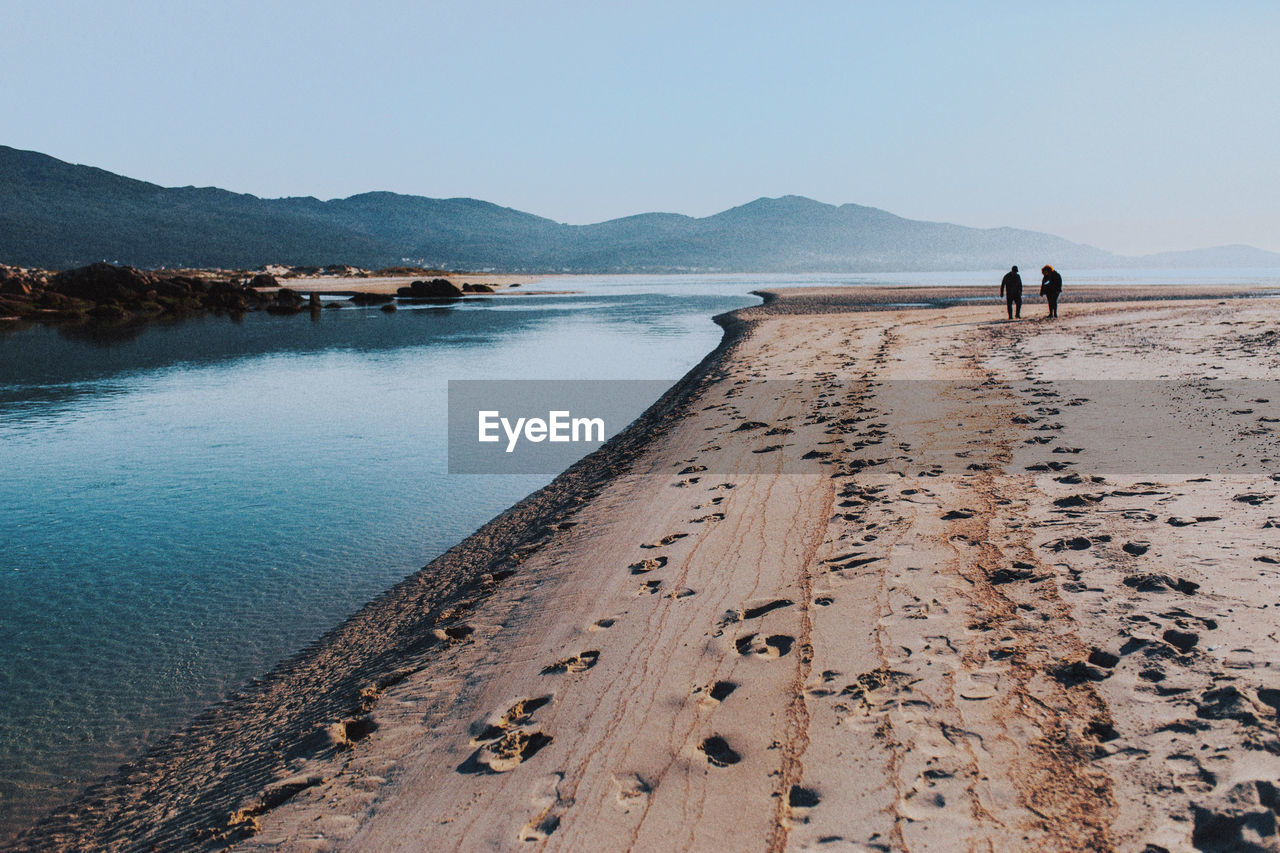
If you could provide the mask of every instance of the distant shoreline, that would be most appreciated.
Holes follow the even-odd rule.
[[[216,269],[146,270],[97,263],[88,267],[57,271],[0,266],[0,330],[14,330],[33,324],[137,325],[154,319],[216,314],[233,316],[255,311],[279,314],[317,313],[323,309],[341,307],[344,302],[393,312],[398,301],[450,301],[497,295],[560,295],[574,292],[572,282],[583,279],[646,279],[644,274],[585,275],[568,273],[536,276],[493,273],[467,273],[404,269],[373,271],[344,268],[347,272],[314,274],[310,268],[267,267],[268,271],[231,271]],[[864,305],[899,303],[911,293],[932,306],[986,300],[995,287],[988,282],[975,281],[971,272],[937,273],[969,279],[963,283],[943,285],[848,283],[863,295],[853,302]],[[1201,298],[1211,291],[1221,298],[1280,293],[1280,285],[1271,288],[1245,284],[1078,285],[1070,282],[1064,298],[1071,300],[1113,300],[1125,288],[1132,298],[1151,299]],[[796,274],[797,286],[804,286],[803,280],[825,274]],[[888,278],[923,274],[902,272],[882,274]],[[687,273],[690,279],[703,279],[707,274]],[[1235,272],[1246,279],[1250,271],[1242,269]],[[749,278],[760,273],[728,276]],[[1028,298],[1035,299],[1033,284]]]
[[[539,278],[419,270],[381,276],[365,274],[318,276],[218,270],[149,271],[102,263],[60,271],[0,266],[0,329],[31,323],[82,323],[110,325],[212,313],[232,316],[255,311],[282,314],[314,313],[325,307],[338,307],[337,302],[321,303],[320,295],[344,297],[356,305],[380,305],[392,311],[398,298],[454,300],[495,293],[543,293],[547,292],[516,289]],[[419,285],[433,287],[418,293]]]

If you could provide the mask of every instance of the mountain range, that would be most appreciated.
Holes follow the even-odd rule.
[[[347,264],[369,268],[408,264],[444,269],[526,272],[855,272],[1002,269],[1015,262],[1033,268],[1048,262],[1060,267],[1280,267],[1280,255],[1242,245],[1128,258],[1047,234],[1011,228],[985,229],[906,219],[875,208],[849,204],[833,206],[799,196],[764,198],[706,217],[651,212],[589,225],[570,225],[472,198],[436,199],[377,191],[326,201],[310,197],[266,199],[215,188],[167,188],[33,152],[0,145],[0,264],[61,269],[105,261],[145,268],[258,268],[268,264],[308,265]]]

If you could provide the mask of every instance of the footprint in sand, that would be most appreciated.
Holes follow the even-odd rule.
[[[691,520],[690,524],[698,524],[722,521],[727,515],[723,512],[716,512]]]
[[[613,780],[616,787],[616,803],[625,813],[629,813],[634,809],[643,811],[647,805],[650,796],[653,790],[653,785],[641,775],[632,773],[621,776],[615,776]]]
[[[729,625],[760,617],[772,611],[793,605],[794,602],[789,599],[772,599],[768,600],[758,600],[754,603],[749,602],[737,610],[726,611],[724,616],[716,625],[717,630],[713,636],[721,636],[725,627]]]
[[[788,817],[797,822],[807,823],[809,813],[820,803],[821,799],[817,792],[810,788],[799,786],[792,786],[788,792],[787,803]]]
[[[553,696],[549,694],[538,697],[520,699],[500,715],[486,722],[472,728],[477,730],[472,740],[472,745],[477,745],[498,740],[513,729],[530,723],[535,712],[552,701]]]
[[[1183,654],[1187,654],[1199,643],[1199,636],[1192,632],[1183,631],[1178,629],[1168,629],[1163,632],[1162,637],[1164,640]]]
[[[754,633],[738,638],[735,642],[735,647],[739,655],[746,656],[750,655],[766,659],[776,659],[787,655],[792,649],[795,641],[793,637],[779,634],[762,637]]]
[[[742,756],[730,746],[726,739],[718,735],[713,735],[705,739],[697,748],[706,755],[707,760],[711,765],[719,767],[727,767],[739,763]]]
[[[690,597],[696,594],[695,591],[687,587],[682,587],[665,594],[663,598],[672,599],[682,599]]]
[[[675,533],[666,536],[656,542],[641,544],[640,547],[646,549],[654,549],[664,547],[669,545],[680,539],[687,537],[689,533]]]
[[[981,701],[995,697],[998,693],[999,675],[994,672],[976,671],[978,672],[964,673],[957,679],[957,693],[963,699],[971,701]]]
[[[1085,730],[1086,734],[1095,738],[1101,743],[1106,743],[1117,739],[1121,736],[1112,723],[1104,719],[1095,719],[1089,723]]]
[[[1106,669],[1114,669],[1120,661],[1120,656],[1104,649],[1096,648],[1091,650],[1087,660],[1089,664]]]
[[[1083,493],[1081,494],[1068,496],[1054,500],[1053,503],[1057,507],[1065,509],[1087,507],[1102,503],[1106,496],[1105,494],[1095,494]]]
[[[1171,526],[1180,527],[1190,526],[1200,523],[1216,521],[1222,520],[1220,516],[1197,516],[1190,520],[1180,517],[1174,516],[1167,519],[1166,523]]]
[[[609,629],[615,624],[616,620],[612,618],[602,618],[593,623],[588,630],[593,631],[599,631]]]
[[[364,715],[346,719],[339,722],[321,726],[317,737],[309,743],[314,744],[318,743],[322,749],[348,750],[354,748],[355,744],[369,736],[378,729],[378,724],[371,716]]]
[[[461,624],[433,630],[433,634],[438,640],[452,644],[463,642],[475,631],[470,625]]]
[[[258,795],[254,804],[232,812],[227,819],[227,831],[242,837],[255,834],[260,827],[257,818],[268,813],[303,791],[322,784],[327,780],[320,773],[309,773],[290,777],[267,785]],[[228,837],[223,830],[203,829],[196,832],[196,838],[202,840],[220,840]]]
[[[682,476],[690,474],[699,473],[707,470],[707,467],[703,465],[690,465],[679,471],[678,474]]]
[[[758,618],[772,611],[792,606],[795,603],[789,599],[775,599],[758,603],[745,605],[739,614],[739,620],[743,621]]]
[[[816,697],[825,697],[834,695],[838,692],[832,685],[835,680],[840,674],[837,670],[824,670],[820,676],[820,680],[816,682],[812,682],[805,687],[805,694]]]
[[[734,682],[725,680],[719,680],[708,686],[696,688],[694,692],[701,695],[700,703],[709,707],[720,704],[737,689],[738,685]]]
[[[1061,684],[1067,687],[1071,687],[1089,682],[1099,682],[1107,679],[1112,673],[1090,664],[1083,660],[1077,660],[1053,665],[1049,671],[1051,676]]]
[[[629,570],[632,575],[638,575],[664,568],[667,565],[668,559],[665,555],[653,558],[649,558],[633,563],[629,566]]]
[[[850,552],[850,553],[828,559],[823,561],[829,566],[828,571],[835,572],[841,572],[850,570],[882,560],[884,558],[873,556],[863,556],[863,552]],[[864,537],[864,541],[873,541],[877,538],[873,535],[869,537]]]
[[[560,789],[565,774],[557,772],[546,775],[534,785],[530,802],[538,810],[519,832],[519,839],[524,842],[545,841],[559,828],[563,815],[573,804],[573,799],[562,795]]]
[[[1091,548],[1095,541],[1085,537],[1074,537],[1069,539],[1060,539],[1045,543],[1042,547],[1054,552],[1060,552],[1068,550],[1077,551],[1082,551]]]
[[[503,773],[514,769],[552,742],[552,738],[539,731],[529,731],[522,729],[515,729],[504,734],[500,739],[482,746],[457,768],[458,772],[466,774],[483,773]]]
[[[1034,565],[1015,560],[1012,568],[998,568],[989,575],[989,582],[993,585],[999,585],[1027,580],[1043,580],[1048,576],[1037,577]]]
[[[1200,584],[1184,579],[1176,579],[1164,574],[1150,573],[1140,573],[1123,578],[1123,584],[1140,592],[1162,592],[1167,589],[1172,589],[1187,595],[1194,595],[1199,588]]]
[[[588,650],[545,666],[540,673],[544,675],[582,672],[591,668],[597,663],[600,654],[598,650]]]
[[[638,590],[637,595],[654,595],[660,590],[662,583],[660,580],[649,580]]]
[[[1075,464],[1074,462],[1052,461],[1035,464],[1026,466],[1024,470],[1033,472],[1062,471]]]
[[[1170,772],[1175,783],[1182,789],[1195,793],[1204,794],[1213,790],[1217,783],[1217,776],[1202,765],[1195,756],[1185,753],[1174,753],[1165,757],[1166,768]]]

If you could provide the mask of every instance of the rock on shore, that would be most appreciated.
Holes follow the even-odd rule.
[[[428,281],[414,280],[409,287],[402,287],[397,290],[397,296],[410,298],[443,299],[460,298],[463,294],[463,289],[444,278],[436,278]]]
[[[223,279],[184,275],[168,275],[97,262],[90,266],[57,272],[0,266],[0,318],[52,321],[83,319],[118,320],[197,313],[207,311],[238,313],[257,310],[290,313],[303,309],[305,301],[297,292],[284,288],[272,293],[259,292],[258,287],[278,287],[277,279],[267,274],[257,275],[247,283],[231,278]]]

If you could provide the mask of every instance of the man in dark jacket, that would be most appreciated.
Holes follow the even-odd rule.
[[[1000,288],[1001,296],[1005,297],[1009,319],[1019,318],[1022,305],[1022,281],[1018,272],[1018,268],[1015,264],[1010,272],[1006,273],[1002,279]]]
[[[1057,304],[1063,287],[1061,275],[1050,265],[1045,265],[1042,269],[1043,277],[1040,292],[1047,299],[1049,311],[1048,316],[1055,319],[1058,315]]]

